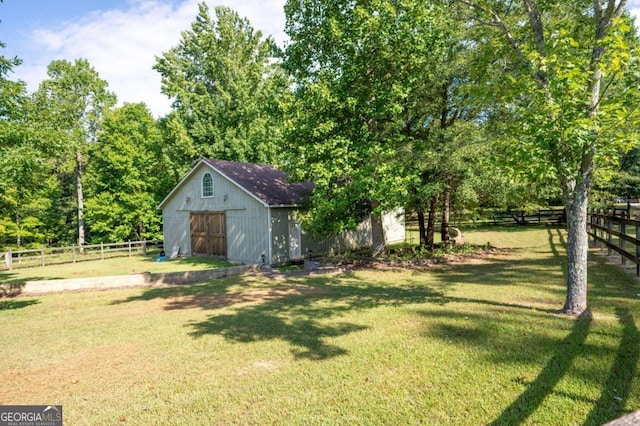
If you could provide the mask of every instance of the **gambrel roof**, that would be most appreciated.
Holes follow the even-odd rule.
[[[310,182],[290,182],[286,173],[270,165],[219,160],[202,159],[192,169],[160,204],[158,208],[162,209],[164,205],[173,195],[191,176],[202,164],[207,165],[231,181],[267,206],[274,207],[292,207],[301,206],[305,200],[314,188],[314,184]]]

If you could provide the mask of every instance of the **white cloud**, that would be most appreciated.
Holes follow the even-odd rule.
[[[181,31],[188,29],[196,16],[199,0],[186,0],[177,5],[159,0],[133,0],[128,3],[128,8],[96,12],[68,22],[57,28],[41,28],[31,34],[29,57],[22,56],[25,63],[16,69],[16,77],[27,82],[29,89],[33,91],[46,76],[46,67],[53,59],[66,59],[71,61],[77,58],[86,58],[117,95],[120,104],[127,102],[145,102],[156,116],[163,116],[170,111],[170,100],[160,92],[160,75],[152,69],[156,57],[179,43]],[[266,35],[272,35],[281,46],[284,40],[284,0],[239,0],[226,2],[229,7],[234,8],[240,15],[249,19],[254,29],[259,29]],[[210,9],[224,2],[209,0]]]

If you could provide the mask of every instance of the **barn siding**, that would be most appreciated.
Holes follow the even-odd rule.
[[[163,214],[165,249],[169,256],[178,250],[181,255],[191,256],[190,220],[190,212],[205,211],[224,211],[226,215],[227,237],[227,256],[230,261],[249,263],[261,263],[263,254],[267,264],[285,263],[290,260],[289,221],[297,209],[289,208],[269,208],[243,189],[214,170],[204,163],[200,164],[163,204]],[[371,246],[371,224],[368,218],[357,229],[329,239],[319,240],[303,231],[301,237],[301,250],[304,257],[310,249],[312,255],[324,254],[332,251],[337,253]],[[403,241],[405,237],[404,216],[396,213],[384,214],[383,221],[387,243]],[[212,173],[213,181],[213,197],[202,198],[201,193],[202,178],[206,172]]]
[[[338,253],[344,252],[347,250],[353,250],[366,247],[370,247],[372,243],[371,234],[371,224],[370,219],[366,219],[359,225],[355,231],[348,231],[337,236],[319,240],[312,235],[305,232],[302,236],[302,249],[305,256],[310,249],[312,256],[331,252]]]
[[[264,254],[267,263],[269,254],[268,212],[267,208],[256,203],[252,203],[246,210],[227,211],[228,253],[228,259],[232,261],[261,264],[262,260],[261,255]]]
[[[163,211],[165,250],[170,255],[175,247],[179,247],[181,255],[191,255],[191,243],[189,221],[190,211],[222,211],[226,212],[227,228],[227,256],[230,261],[257,263],[261,262],[261,254],[268,255],[268,209],[245,191],[206,165],[202,163],[164,205]],[[201,194],[201,186],[202,178],[206,172],[212,173],[213,181],[213,197],[203,198]]]
[[[289,261],[289,214],[292,209],[282,208],[278,208],[274,209],[271,209],[271,221],[272,243],[272,251],[271,264],[277,264],[284,263]]]
[[[385,239],[388,244],[404,242],[406,237],[405,232],[405,219],[404,210],[400,209],[393,212],[384,214],[383,217],[383,224],[385,235]]]
[[[311,250],[312,255],[326,254],[332,251],[338,253],[372,246],[371,225],[370,217],[361,223],[355,231],[348,231],[338,236],[325,239],[319,240],[308,234],[303,234],[302,243],[303,256],[307,254],[307,250]],[[405,241],[405,224],[403,211],[399,210],[391,213],[387,213],[383,215],[383,225],[385,233],[385,239],[387,243],[395,243]]]

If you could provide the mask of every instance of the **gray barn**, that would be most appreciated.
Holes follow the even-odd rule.
[[[251,263],[280,264],[302,258],[308,249],[317,254],[332,250],[339,251],[371,246],[371,229],[369,220],[362,223],[357,230],[334,238],[318,241],[303,231],[295,213],[301,206],[305,196],[314,188],[312,183],[289,183],[286,173],[269,165],[205,159],[198,162],[162,202],[159,206],[163,213],[165,251],[170,255],[202,255],[220,257],[236,262]],[[403,215],[387,214],[383,219],[386,238],[388,243],[404,241],[405,232]]]

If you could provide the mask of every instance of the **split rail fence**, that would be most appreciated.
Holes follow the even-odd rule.
[[[628,218],[626,210],[618,210],[606,212],[602,210],[598,212],[594,211],[589,214],[588,233],[593,239],[594,244],[598,247],[606,247],[610,256],[614,251],[621,255],[622,264],[626,264],[627,260],[635,263],[636,267],[636,273],[640,276],[640,216],[635,219]]]
[[[17,268],[21,268],[59,264],[111,258],[116,257],[123,257],[142,254],[143,255],[162,250],[162,243],[155,241],[133,241],[117,243],[104,243],[92,245],[60,247],[51,247],[35,249],[20,250],[14,251],[10,249],[4,252],[0,252],[0,270],[5,269],[11,270]]]

